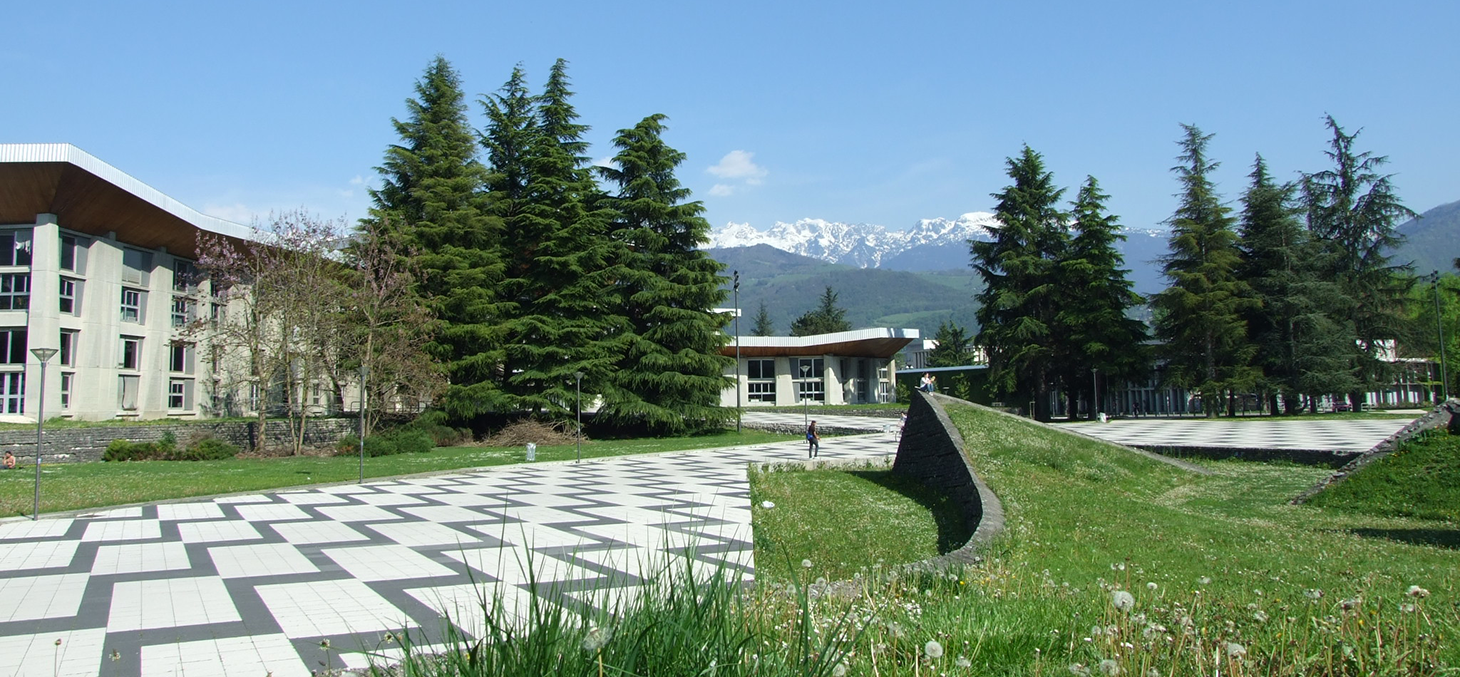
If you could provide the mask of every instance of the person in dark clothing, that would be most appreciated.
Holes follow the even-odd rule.
[[[806,436],[808,443],[808,458],[816,458],[819,454],[819,436],[816,421],[812,420],[807,427]]]

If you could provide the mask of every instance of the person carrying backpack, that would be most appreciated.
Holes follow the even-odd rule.
[[[812,420],[809,424],[806,431],[806,438],[808,442],[808,458],[816,458],[819,454],[819,436],[816,421]]]

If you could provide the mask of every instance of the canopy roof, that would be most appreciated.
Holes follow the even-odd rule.
[[[763,357],[831,355],[855,357],[889,358],[920,336],[918,329],[871,328],[843,332],[795,337],[782,337],[740,336],[739,350],[741,357]],[[737,353],[733,340],[721,349],[722,355],[733,356]]]
[[[34,224],[38,214],[56,214],[60,227],[102,238],[115,231],[119,240],[150,249],[166,248],[168,252],[196,259],[196,241],[199,230],[239,240],[258,240],[257,232],[253,228],[202,214],[70,144],[0,144],[0,225]]]

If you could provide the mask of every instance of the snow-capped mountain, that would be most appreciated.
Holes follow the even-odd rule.
[[[963,247],[968,239],[987,239],[991,230],[999,226],[993,214],[985,212],[970,212],[952,220],[943,218],[924,219],[906,230],[890,230],[884,226],[871,224],[849,224],[818,219],[802,219],[792,223],[778,222],[768,230],[762,231],[744,223],[730,223],[711,232],[708,248],[748,247],[760,244],[829,262],[868,268],[880,267],[891,258],[916,247],[954,245]]]

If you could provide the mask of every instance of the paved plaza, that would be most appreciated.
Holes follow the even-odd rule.
[[[1365,452],[1412,421],[1400,418],[1382,419],[1289,420],[1264,419],[1252,420],[1138,418],[1113,420],[1107,423],[1091,422],[1060,424],[1065,428],[1108,441],[1135,447],[1189,447],[1324,451],[1344,453]]]
[[[481,471],[124,508],[56,519],[0,521],[0,675],[234,675],[290,677],[324,666],[366,667],[362,649],[393,655],[385,635],[407,629],[434,642],[447,615],[468,632],[480,631],[484,619],[478,600],[500,598],[504,614],[521,613],[531,598],[528,580],[537,581],[537,593],[571,609],[601,608],[618,593],[631,594],[658,567],[694,561],[710,570],[725,564],[746,578],[753,575],[747,463],[805,459],[806,444],[796,442],[564,463],[508,466]],[[880,433],[826,439],[820,453],[826,459],[879,457],[895,453],[896,435]]]

